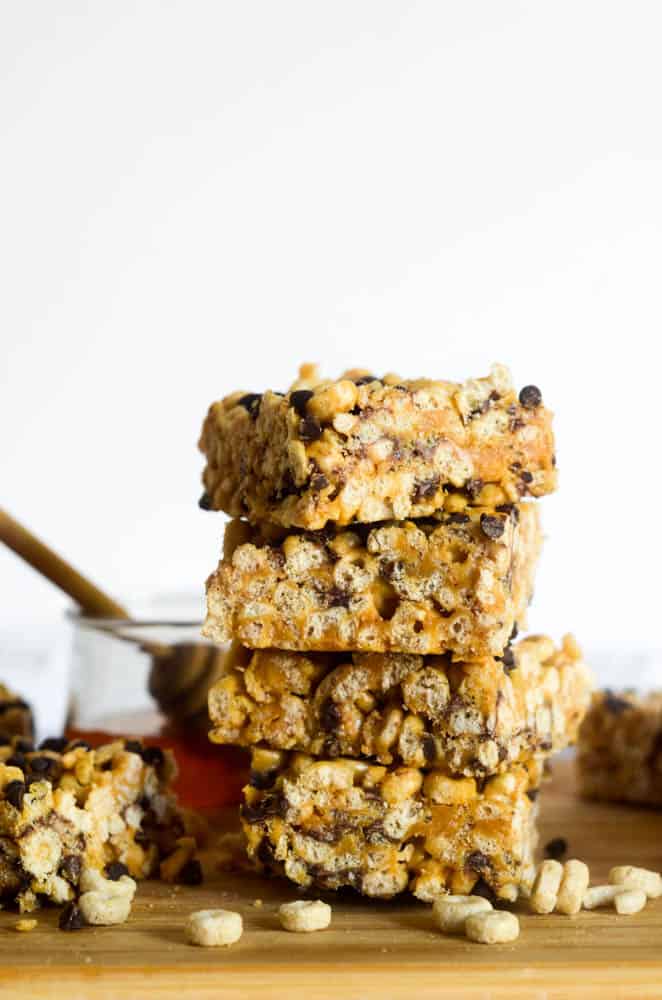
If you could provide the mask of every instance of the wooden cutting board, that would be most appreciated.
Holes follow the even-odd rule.
[[[301,996],[308,1000],[330,997],[387,998],[534,998],[662,997],[662,899],[650,903],[641,914],[621,918],[610,910],[584,912],[576,917],[522,915],[520,940],[511,945],[485,946],[443,936],[432,927],[430,908],[413,900],[382,903],[346,897],[333,900],[333,922],[329,931],[308,935],[287,934],[278,927],[277,904],[297,896],[286,883],[224,873],[197,888],[174,888],[154,882],[142,884],[128,924],[68,933],[57,931],[55,911],[40,911],[36,930],[23,934],[15,932],[16,914],[0,913],[0,996],[41,1000],[180,998],[290,998]],[[589,862],[594,882],[604,881],[611,864],[631,863],[658,869],[662,868],[662,812],[586,803],[575,798],[571,761],[557,762],[553,780],[542,795],[542,842],[561,835],[570,843],[570,854]],[[245,921],[242,941],[228,949],[198,949],[184,942],[183,922],[189,911],[217,906],[240,910]]]

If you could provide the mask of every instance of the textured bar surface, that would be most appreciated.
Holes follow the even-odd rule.
[[[528,768],[518,766],[479,785],[471,778],[454,779],[433,770],[426,772],[412,768],[387,768],[349,759],[322,760],[302,754],[255,750],[251,783],[246,789],[241,818],[250,857],[258,868],[283,875],[305,889],[337,889],[348,885],[367,896],[388,898],[408,889],[426,901],[448,890],[455,893],[486,892],[506,900],[516,900],[523,876],[530,867],[536,840],[534,796],[541,778],[542,765],[536,760]]]
[[[367,756],[387,765],[394,762],[416,767],[440,767],[454,774],[480,777],[505,770],[515,762],[561,750],[574,740],[590,699],[592,677],[570,635],[557,648],[548,637],[532,636],[507,649],[504,661],[490,657],[473,662],[453,662],[450,656],[424,657],[402,654],[302,654],[270,650],[253,652],[235,647],[228,656],[227,673],[210,691],[211,740],[218,743],[267,746],[281,750],[299,750],[322,756]]]
[[[175,772],[174,757],[158,748],[144,748],[135,741],[119,741],[94,750],[62,740],[45,743],[62,748],[30,750],[24,741],[15,741],[0,748],[0,898],[26,912],[37,908],[41,902],[64,903],[76,897],[79,877],[84,867],[104,871],[109,863],[120,862],[134,878],[147,877],[157,869],[160,860],[172,852],[186,829],[168,787]]]
[[[529,385],[517,397],[507,368],[495,365],[489,377],[458,383],[425,379],[404,381],[393,375],[380,379],[352,370],[337,381],[321,381],[312,366],[303,366],[299,382],[286,394],[268,391],[263,394],[237,392],[211,405],[201,433],[200,447],[206,458],[202,506],[249,519],[314,530],[323,528],[329,520],[341,525],[426,516],[445,507],[447,489],[464,490],[472,501],[489,506],[518,501],[524,495],[541,496],[555,490],[556,476],[551,414],[542,404],[540,391]]]
[[[662,690],[641,697],[631,692],[615,693],[608,690],[596,693],[580,731],[577,760],[580,789],[583,795],[590,798],[662,806]]]
[[[311,533],[288,534],[269,526],[254,528],[242,521],[232,521],[226,530],[224,558],[207,583],[207,617],[203,633],[218,643],[233,639],[251,647],[303,650],[439,653],[449,650],[463,657],[502,653],[516,624],[524,629],[542,539],[537,505],[530,503],[492,508],[469,507],[458,497],[458,510],[419,521],[391,522]]]

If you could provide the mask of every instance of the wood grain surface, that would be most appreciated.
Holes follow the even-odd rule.
[[[176,998],[306,998],[348,997],[357,998],[533,998],[662,997],[662,899],[651,902],[641,914],[620,917],[610,910],[584,912],[576,917],[521,915],[521,937],[512,945],[486,946],[443,936],[433,928],[429,906],[411,900],[379,903],[348,895],[332,898],[333,918],[330,930],[308,935],[287,934],[278,927],[277,905],[297,896],[287,884],[248,876],[219,874],[198,888],[172,888],[155,882],[142,884],[129,922],[121,927],[58,932],[56,911],[39,911],[37,928],[28,934],[15,931],[16,914],[0,913],[0,996],[46,1000]],[[590,863],[593,882],[604,881],[611,864],[633,863],[658,869],[662,866],[662,812],[581,802],[575,795],[571,761],[560,761],[543,795],[542,842],[561,835],[569,841],[570,854]],[[230,949],[199,949],[185,943],[182,925],[189,911],[214,906],[240,910],[244,918],[244,936]]]

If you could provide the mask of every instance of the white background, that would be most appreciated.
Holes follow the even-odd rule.
[[[196,608],[220,546],[222,517],[199,512],[198,430],[208,403],[227,392],[287,386],[301,360],[318,360],[329,374],[356,365],[413,376],[463,377],[485,373],[495,359],[510,364],[518,384],[537,383],[556,412],[561,490],[543,503],[548,539],[530,625],[557,635],[571,628],[589,649],[653,650],[659,643],[661,497],[658,345],[661,327],[662,185],[660,11],[659,3],[556,2],[218,2],[30,2],[2,4],[0,16],[0,339],[0,502],[133,608],[155,593],[189,593]],[[0,549],[0,625],[5,635],[42,636],[59,621],[67,601]]]

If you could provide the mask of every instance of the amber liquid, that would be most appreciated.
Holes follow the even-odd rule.
[[[198,811],[211,813],[220,808],[239,803],[241,790],[248,780],[248,754],[239,748],[214,745],[209,742],[206,733],[184,730],[170,723],[158,723],[145,733],[136,731],[135,719],[126,718],[126,728],[121,727],[122,720],[113,719],[108,728],[90,729],[67,728],[66,735],[69,739],[85,739],[92,747],[116,740],[123,734],[131,738],[139,737],[146,746],[156,746],[173,751],[178,767],[178,774],[172,786],[181,805]]]

